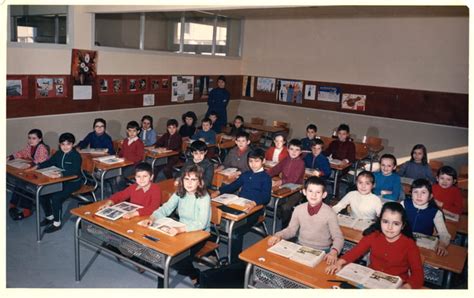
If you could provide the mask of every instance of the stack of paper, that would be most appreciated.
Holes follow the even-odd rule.
[[[284,240],[282,240],[275,244],[266,251],[282,256],[291,260],[310,267],[314,267],[321,262],[325,255],[325,251],[315,249]]]

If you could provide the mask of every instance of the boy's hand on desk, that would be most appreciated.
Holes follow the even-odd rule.
[[[342,259],[340,259],[337,261],[332,265],[327,266],[325,270],[326,274],[327,274],[331,275],[336,273],[341,270],[342,266],[347,263],[346,262],[346,261]]]
[[[52,175],[51,173],[51,177],[54,178],[58,178],[62,177],[62,176],[61,172],[57,171],[55,171]]]
[[[114,204],[113,203],[111,200],[106,200],[104,204],[98,207],[98,211],[106,208]]]
[[[326,260],[326,264],[328,265],[332,265],[335,264],[338,258],[337,257],[337,251],[333,249],[329,250],[331,251],[323,258]]]
[[[281,241],[281,237],[277,236],[273,236],[268,239],[268,244],[269,246],[273,246],[274,245],[280,241]]]
[[[138,211],[133,211],[135,212],[131,212],[123,215],[123,218],[126,219],[130,219],[134,217],[139,216],[139,215]]]
[[[437,248],[436,250],[436,254],[439,256],[447,256],[448,254],[447,245],[446,248],[443,244],[439,243]]]
[[[351,162],[347,159],[345,159],[341,161],[346,164],[350,163]]]

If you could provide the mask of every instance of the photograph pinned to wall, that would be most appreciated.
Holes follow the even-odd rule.
[[[254,85],[255,77],[251,76],[243,76],[242,91],[242,96],[250,97],[254,97]]]
[[[214,80],[208,76],[200,76],[196,78],[195,93],[198,94],[199,99],[207,99],[209,95],[210,91],[212,91],[213,84]]]
[[[21,99],[28,98],[28,76],[16,76],[8,75],[7,78],[6,89],[7,99]]]
[[[365,111],[366,107],[366,95],[351,94],[344,93],[342,96],[341,108],[344,109],[359,111]]]
[[[109,92],[108,79],[103,78],[99,78],[99,89],[100,93],[107,93]]]
[[[194,77],[192,76],[172,76],[172,96],[171,101],[174,102],[178,102],[191,101],[193,100],[194,82]]]
[[[154,106],[155,104],[155,94],[143,94],[143,106]]]
[[[277,100],[282,102],[302,104],[303,92],[303,81],[281,80],[277,80],[277,90],[276,94]]]
[[[113,79],[112,81],[113,89],[112,87],[113,93],[121,93],[122,91],[122,79],[116,78],[117,79]]]
[[[97,77],[97,87],[98,93],[100,96],[105,95],[114,95],[122,93],[122,80],[123,79],[118,76],[108,75],[104,76],[102,75]]]
[[[315,100],[316,98],[316,85],[306,84],[308,85],[305,85],[304,99],[307,100]]]
[[[317,100],[319,101],[334,102],[340,102],[341,91],[339,87],[335,87],[321,86],[319,88]]]
[[[151,87],[151,91],[156,92],[158,92],[160,89],[161,81],[158,79],[153,79],[149,80],[151,81],[150,85]]]
[[[35,98],[62,98],[67,97],[67,76],[59,77],[52,77],[36,76],[35,79]]]
[[[97,72],[98,55],[97,51],[86,50],[72,49],[72,55],[71,74],[73,78],[73,85],[93,85]]]
[[[258,77],[257,80],[257,86],[256,90],[262,92],[270,93],[274,93],[275,91],[276,79],[274,78]]]
[[[149,88],[149,92],[156,93],[162,93],[169,94],[170,90],[169,85],[169,76],[149,76],[148,79]]]
[[[127,86],[128,93],[137,93],[135,94],[146,93],[148,90],[148,79],[145,77],[127,77]]]

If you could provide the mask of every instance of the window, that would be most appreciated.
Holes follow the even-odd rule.
[[[146,50],[165,51],[178,53],[225,56],[240,56],[241,30],[241,20],[218,16],[210,12],[193,11],[189,12],[159,12],[95,14],[95,45],[100,46]]]
[[[67,44],[68,36],[68,6],[54,5],[11,5],[10,8],[10,31],[10,42],[27,43],[42,43]]]

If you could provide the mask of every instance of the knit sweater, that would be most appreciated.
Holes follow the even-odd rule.
[[[271,193],[272,181],[270,176],[266,172],[262,171],[254,173],[253,171],[248,171],[240,175],[238,179],[231,183],[232,184],[225,185],[219,188],[220,193],[234,193],[240,188],[239,196],[253,201],[258,205],[265,205],[269,203],[271,198]]]
[[[352,191],[346,194],[336,205],[332,207],[335,212],[338,213],[347,206],[350,205],[351,209],[351,216],[357,218],[375,220],[379,216],[382,207],[382,203],[379,197],[371,193],[366,195],[362,195],[357,191]]]
[[[214,164],[206,158],[205,158],[200,162],[196,164],[191,157],[184,163],[184,168],[195,164],[199,166],[204,170],[203,177],[204,182],[206,188],[209,188],[212,184],[214,172]]]
[[[324,152],[325,155],[328,156],[332,155],[332,158],[341,160],[348,159],[351,163],[355,161],[355,146],[353,142],[348,140],[342,143],[339,139],[332,141],[329,146]]]
[[[434,184],[432,188],[433,195],[435,199],[443,203],[442,209],[451,212],[455,214],[462,214],[463,210],[463,198],[460,190],[457,186],[452,186],[448,188],[443,188],[438,184]]]
[[[138,185],[134,184],[129,186],[125,189],[112,195],[109,199],[113,201],[114,204],[130,199],[130,203],[137,204],[144,207],[137,210],[140,216],[148,216],[161,205],[161,191],[160,187],[156,184],[152,183],[150,187],[147,192],[144,192],[142,188],[137,190]]]
[[[305,203],[297,206],[294,210],[288,227],[276,233],[275,236],[278,236],[284,239],[289,239],[298,236],[298,242],[302,245],[318,249],[327,249],[331,247],[337,250],[338,253],[341,252],[344,242],[344,238],[338,223],[336,213],[331,208],[331,207],[323,203],[319,211],[313,216],[309,215],[308,210],[308,203]]]
[[[283,146],[282,149],[278,155],[278,158],[277,162],[280,162],[289,156],[288,150],[286,146]],[[273,146],[266,151],[265,155],[265,159],[268,161],[273,161],[274,151],[275,153],[276,148]]]
[[[301,139],[302,146],[302,150],[307,151],[311,151],[311,144],[314,139],[315,138],[311,139],[310,139],[307,137]]]
[[[244,172],[249,171],[250,169],[248,165],[248,160],[247,156],[250,151],[248,147],[246,151],[245,151],[241,153],[238,147],[233,147],[228,153],[223,163],[224,167],[226,168],[233,167],[238,168],[239,171],[243,173]]]
[[[213,130],[211,129],[207,131],[200,130],[196,131],[196,133],[191,137],[193,140],[204,139],[205,143],[210,144],[216,144],[216,132]]]
[[[196,127],[194,126],[189,126],[185,124],[184,124],[180,127],[179,131],[179,135],[180,133],[181,137],[187,137],[191,138],[195,133],[196,131]]]
[[[421,163],[417,163],[413,161],[408,161],[400,166],[398,173],[401,177],[406,177],[411,178],[415,180],[420,178],[425,179],[431,182],[431,183],[435,183],[436,182],[435,178],[432,173],[432,171],[428,163],[424,165]]]
[[[113,147],[113,143],[111,138],[108,134],[104,132],[103,134],[99,135],[96,134],[95,131],[91,131],[82,141],[79,142],[78,146],[80,149],[84,149],[88,146],[91,148],[107,148],[109,154],[114,155],[115,151]]]
[[[121,151],[119,153],[119,157],[123,157],[128,160],[132,161],[135,165],[142,161],[144,158],[144,146],[143,142],[139,139],[134,140],[129,146],[128,141],[128,137],[123,140]]]
[[[36,164],[46,161],[49,157],[49,151],[46,145],[42,143],[39,143],[36,147],[34,151],[34,155],[32,156],[31,157],[32,150],[32,146],[28,144],[27,143],[26,147],[19,151],[18,151],[12,155],[16,159],[30,159]]]
[[[413,288],[420,288],[423,286],[424,278],[423,268],[419,250],[414,240],[409,238],[402,234],[401,237],[394,242],[389,243],[381,232],[376,231],[362,238],[360,242],[352,249],[340,258],[350,263],[355,261],[370,250],[370,263],[369,267],[375,270],[400,277],[404,282],[409,284]]]
[[[145,131],[144,129],[141,130],[139,135],[140,141],[141,139],[145,146],[152,146],[156,143],[157,135],[156,131],[154,129],[150,128],[150,129]]]
[[[387,194],[383,195],[383,199],[391,200],[394,201],[398,201],[400,195],[401,187],[401,183],[400,176],[396,173],[392,173],[388,176],[385,176],[381,171],[374,173],[375,179],[375,186],[373,191],[377,196],[381,196],[381,191],[383,190],[392,192],[391,194]]]
[[[321,178],[326,179],[330,177],[331,171],[330,164],[328,159],[325,155],[321,154],[317,155],[319,156],[315,156],[311,153],[309,153],[305,155],[304,160],[305,166],[306,168],[315,169],[322,172]]]
[[[171,135],[167,132],[161,136],[157,141],[155,145],[155,147],[160,148],[158,147],[163,147],[169,150],[172,150],[180,152],[181,150],[182,141],[182,137],[177,133]]]
[[[51,156],[51,158],[37,165],[39,169],[46,168],[51,166],[55,166],[64,170],[60,173],[65,177],[68,176],[72,176],[74,175],[79,177],[69,182],[75,182],[84,179],[82,175],[81,170],[82,159],[80,154],[74,149],[65,154],[62,150],[58,150],[55,154]]]
[[[299,184],[303,184],[304,180],[305,167],[304,162],[300,157],[293,159],[289,156],[272,168],[267,170],[267,173],[272,177],[278,175],[282,172],[282,184],[291,183]]]
[[[187,194],[181,199],[176,193],[171,196],[169,200],[158,209],[153,212],[152,216],[157,219],[163,218],[169,216],[176,208],[179,215],[179,222],[186,224],[186,231],[204,230],[208,231],[210,230],[211,202],[210,196],[206,194],[202,197],[196,198],[194,194]]]

